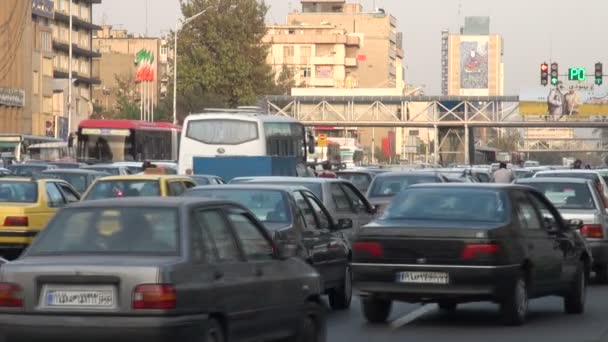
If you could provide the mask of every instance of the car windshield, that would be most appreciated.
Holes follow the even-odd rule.
[[[595,209],[595,204],[590,190],[588,185],[579,183],[561,183],[546,182],[540,183],[534,182],[525,184],[535,188],[541,192],[559,209]]]
[[[338,178],[350,181],[352,183],[361,191],[366,192],[372,180],[372,178],[369,174],[363,173],[346,172],[346,173],[337,173]]]
[[[550,172],[552,173],[547,173],[537,174],[536,176],[540,178],[541,177],[546,178],[544,177],[559,178],[571,178],[586,179],[590,180],[597,181],[599,180],[599,176],[597,174],[588,172]]]
[[[160,183],[156,180],[100,180],[94,184],[84,200],[93,200],[122,197],[153,197],[160,196]]]
[[[430,173],[429,175],[410,175],[388,176],[379,176],[374,180],[369,197],[393,197],[407,187],[412,185],[426,183],[437,183],[439,179]]]
[[[69,183],[81,194],[85,192],[88,186],[88,179],[87,181],[88,176],[81,174],[57,173],[45,173],[44,175],[50,176],[64,180]]]
[[[518,179],[530,178],[534,176],[534,171],[528,170],[521,170],[515,169],[517,170],[512,170],[515,178]]]
[[[282,191],[268,190],[242,189],[195,189],[187,192],[184,196],[193,197],[201,197],[234,201],[243,205],[253,212],[259,220],[265,223],[291,223],[291,216],[287,198]]]
[[[112,175],[120,175],[120,170],[119,168],[111,167],[86,167],[87,170],[92,170],[100,172],[104,172],[109,174]]]
[[[383,214],[382,219],[391,220],[422,220],[435,221],[502,222],[506,222],[508,210],[505,197],[502,192],[487,189],[445,188],[412,188],[403,191],[393,199],[389,207]]]
[[[190,177],[196,184],[200,186],[205,185],[209,185],[210,183],[209,179],[206,177],[194,176],[190,176]]]
[[[178,210],[173,208],[143,207],[128,207],[126,208],[73,208],[60,211],[45,229],[28,251],[27,255],[112,254],[178,255],[179,251],[179,239]]]
[[[23,176],[28,177],[35,176],[39,174],[43,171],[48,169],[48,167],[44,165],[37,165],[24,164],[20,165],[12,165],[8,166],[8,168],[11,172],[14,175],[19,176]]]
[[[37,202],[38,196],[37,184],[33,182],[20,182],[0,181],[0,203],[33,203]]]

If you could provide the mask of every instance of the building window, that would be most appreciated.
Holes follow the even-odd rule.
[[[44,32],[40,32],[41,46],[42,51],[47,52],[52,52],[52,35],[50,32],[42,31]]]
[[[41,112],[45,114],[52,114],[53,110],[53,101],[52,97],[46,97],[46,95],[43,99],[42,107]]]
[[[284,63],[291,64],[293,64],[294,50],[294,46],[286,45],[287,46],[283,46],[283,57]]]
[[[300,49],[301,64],[310,64],[311,60],[311,53],[312,49],[311,46],[301,46]]]
[[[312,77],[312,75],[311,68],[309,67],[302,67],[304,68],[300,68],[300,77],[304,78],[308,78]]]
[[[48,77],[53,77],[53,60],[50,58],[45,58],[47,57],[43,58],[42,71],[43,76]]]
[[[32,90],[34,95],[38,95],[40,91],[40,80],[38,71],[34,71],[33,74],[33,79]]]

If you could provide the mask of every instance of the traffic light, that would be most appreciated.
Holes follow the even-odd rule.
[[[558,82],[558,75],[559,77],[558,68],[558,63],[553,63],[551,64],[550,77],[551,83],[552,85],[556,85]]]
[[[599,62],[595,64],[595,84],[598,85],[602,85],[603,81],[603,67],[602,63],[599,63]]]
[[[548,82],[548,75],[549,67],[547,63],[543,63],[542,65],[541,63],[541,85],[546,86],[547,86]]]

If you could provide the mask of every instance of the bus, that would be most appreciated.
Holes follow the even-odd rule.
[[[33,145],[45,143],[56,143],[63,142],[63,140],[57,138],[42,136],[37,136],[17,134],[0,134],[0,158],[4,160],[9,160],[19,162],[25,161],[28,152],[28,148]]]
[[[306,167],[307,153],[314,153],[314,138],[306,132],[304,125],[292,118],[281,116],[262,114],[253,109],[218,110],[214,109],[202,114],[189,115],[185,120],[181,140],[179,162],[179,174],[185,174],[187,170],[193,170],[193,157],[236,156],[294,156],[298,158],[298,167]]]
[[[76,159],[81,162],[92,163],[102,163],[127,161],[168,160],[177,161],[181,127],[166,122],[151,122],[132,120],[105,120],[85,120],[80,123],[77,133]]]
[[[350,146],[340,146],[340,156],[342,161],[346,166],[347,168],[351,168],[356,166],[360,166],[363,160],[364,156],[364,151],[361,147],[352,145]]]
[[[27,153],[30,160],[41,161],[73,161],[73,156],[67,142],[48,142],[50,143],[45,143],[30,145]]]

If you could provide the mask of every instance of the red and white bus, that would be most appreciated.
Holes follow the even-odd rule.
[[[131,120],[85,120],[80,123],[78,130],[78,139],[76,151],[78,160],[84,162],[105,162],[160,160],[177,160],[181,131],[181,127],[169,123],[159,122],[150,122]]]

